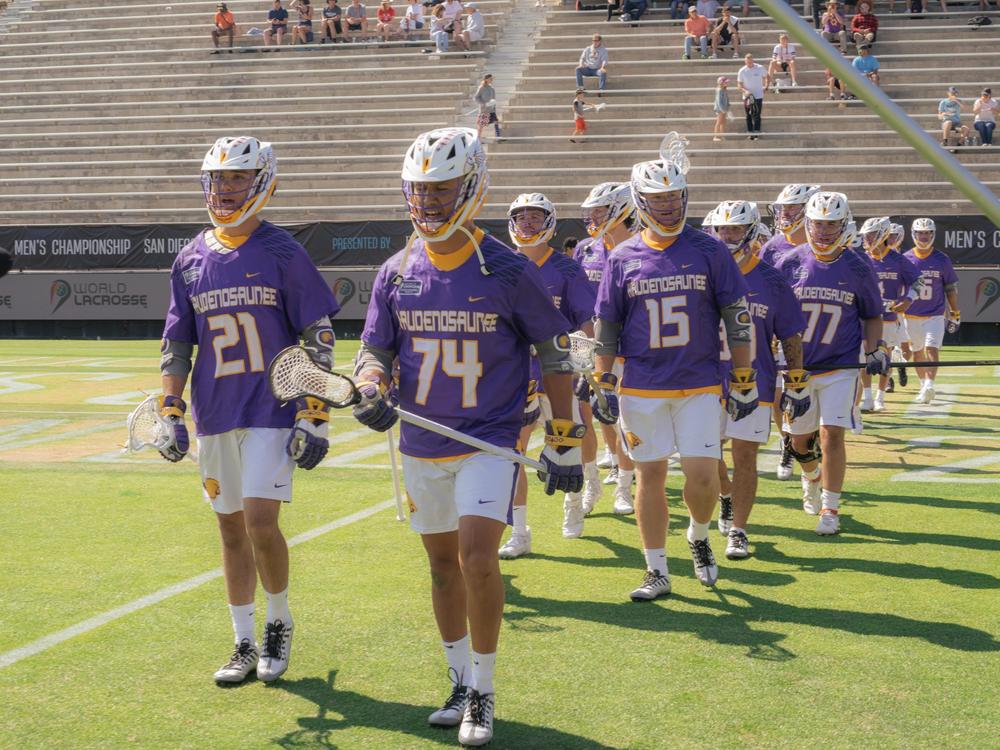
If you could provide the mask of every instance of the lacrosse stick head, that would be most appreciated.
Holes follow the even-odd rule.
[[[140,404],[129,416],[127,420],[128,436],[122,452],[127,453],[138,452],[148,447],[158,448],[165,436],[165,428],[164,421],[160,414],[160,407],[159,396],[152,395],[143,400]]]
[[[598,342],[579,333],[574,333],[569,335],[570,341],[570,358],[573,368],[578,372],[593,372],[595,365],[595,350]]]
[[[315,363],[305,349],[300,346],[290,346],[277,354],[269,367],[269,382],[273,395],[283,403],[305,396],[315,397],[335,408],[342,408],[353,405],[360,400],[360,396],[353,382],[345,376],[326,370]]]
[[[686,175],[690,168],[690,161],[686,154],[686,149],[690,142],[674,130],[665,135],[660,145],[659,150],[660,159],[665,162],[673,163],[682,174]]]

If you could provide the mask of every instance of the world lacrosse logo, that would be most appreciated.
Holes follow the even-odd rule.
[[[983,277],[978,282],[976,288],[976,305],[978,306],[982,302],[977,314],[980,314],[994,303],[1000,296],[1000,280],[993,277]]]
[[[342,307],[354,296],[356,290],[356,286],[353,281],[345,277],[341,277],[336,279],[332,286],[332,290],[339,305]]]
[[[53,282],[50,288],[50,304],[54,305],[52,309],[53,313],[59,309],[69,298],[71,293],[71,289],[69,283],[60,279]]]

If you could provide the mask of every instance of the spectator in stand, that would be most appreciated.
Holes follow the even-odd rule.
[[[640,20],[648,8],[648,4],[647,0],[624,0],[624,5],[622,11],[622,20],[634,22]]]
[[[717,59],[719,51],[730,45],[733,47],[733,59],[739,59],[741,43],[739,28],[739,19],[734,16],[728,7],[723,7],[722,16],[711,30],[712,59]]]
[[[835,39],[839,41],[840,51],[845,54],[847,53],[847,40],[846,25],[844,19],[838,11],[838,5],[836,0],[833,0],[827,4],[827,8],[821,19],[821,36],[833,45]]]
[[[346,8],[346,22],[347,26],[346,31],[352,38],[355,42],[359,31],[367,37],[368,29],[368,24],[366,7],[362,4],[360,0],[351,0],[351,4]]]
[[[496,110],[495,91],[492,85],[493,75],[486,72],[475,94],[474,99],[480,107],[477,122],[477,134],[481,137],[482,131],[491,124],[493,124],[497,140],[501,140],[501,132]]]
[[[583,77],[599,77],[599,97],[606,87],[607,73],[608,53],[599,34],[594,34],[592,38],[592,44],[582,51],[576,71],[576,80],[578,89],[583,89],[584,84]]]
[[[274,0],[272,9],[268,12],[268,21],[269,27],[264,31],[264,35],[265,46],[271,46],[273,38],[279,47],[282,45],[284,34],[287,28],[288,11],[283,8],[281,4],[281,0]]]
[[[880,65],[876,57],[872,54],[870,45],[863,44],[858,47],[859,55],[853,59],[852,66],[857,70],[862,73],[876,86],[880,86],[880,80],[879,71]]]
[[[434,6],[431,14],[430,25],[430,38],[435,44],[436,51],[439,53],[447,52],[449,44],[449,35],[446,29],[448,22],[444,16],[444,6],[440,4]],[[430,53],[432,50],[424,48],[423,53]]]
[[[670,8],[672,20],[678,20],[684,17],[687,5],[687,0],[671,0],[671,6]]]
[[[748,54],[744,56],[745,64],[739,71],[737,77],[737,84],[743,96],[746,115],[746,124],[748,135],[747,140],[757,140],[761,127],[761,117],[765,90],[768,77],[767,71],[762,66],[755,63],[752,55]]]
[[[390,4],[390,0],[381,0],[380,5],[376,12],[376,30],[377,34],[381,39],[382,43],[388,43],[394,26],[396,11]]]
[[[854,99],[855,97],[849,94],[845,84],[837,78],[828,67],[824,71],[826,82],[828,89],[828,99],[832,101],[837,99],[838,97],[834,90],[839,91],[839,97],[841,100]]]
[[[456,40],[461,48],[466,51],[472,50],[470,45],[483,39],[485,35],[485,22],[476,2],[470,2],[465,7],[467,14],[464,19],[463,29],[457,37]]]
[[[984,88],[980,96],[973,105],[973,111],[975,115],[974,126],[981,136],[982,146],[991,146],[993,133],[996,126],[997,113],[1000,109],[1000,104],[994,99],[990,88]]]
[[[778,71],[787,72],[791,75],[792,88],[798,86],[795,60],[796,52],[796,45],[789,43],[789,36],[783,32],[779,37],[779,43],[773,47],[772,57],[768,67],[768,76],[773,82],[775,94],[780,91],[780,85],[777,76]]]
[[[726,123],[730,113],[730,103],[728,93],[728,87],[729,79],[725,76],[720,76],[717,80],[713,110],[716,116],[713,141],[720,142],[724,140]]]
[[[938,117],[942,124],[942,135],[941,146],[947,146],[949,137],[952,131],[958,131],[962,145],[969,134],[969,127],[961,125],[961,113],[965,106],[963,102],[958,98],[958,89],[954,86],[947,88],[947,96],[938,103]]]
[[[620,11],[622,7],[623,0],[607,0],[607,16],[606,21],[609,22],[611,21],[612,15]]]
[[[878,19],[871,11],[871,7],[868,0],[863,0],[858,5],[858,11],[851,20],[851,32],[855,45],[859,47],[863,44],[874,44],[877,38],[878,23]]]
[[[402,22],[402,29],[408,41],[413,32],[424,28],[424,12],[423,5],[417,0],[410,0]]]
[[[337,1],[338,0],[327,0],[327,6],[322,10],[323,18],[323,26],[324,36],[321,40],[321,43],[332,42],[340,42],[343,38],[343,30],[341,22],[342,14],[342,10]]]
[[[446,0],[443,4],[445,24],[445,30],[455,38],[461,33],[462,21],[463,5],[461,0]]]
[[[573,257],[577,245],[579,241],[577,237],[570,236],[564,241],[562,247],[564,254],[571,258]]]
[[[313,39],[312,24],[312,16],[313,10],[311,4],[311,0],[293,0],[290,7],[298,13],[297,25],[293,29],[292,44],[294,45],[299,43],[306,44],[312,43]]]
[[[685,34],[683,60],[690,60],[693,53],[693,44],[698,43],[700,47],[701,56],[704,60],[708,55],[707,48],[708,36],[710,29],[709,19],[701,15],[696,6],[689,6],[688,11],[688,17],[684,24]]]
[[[228,52],[232,53],[235,28],[234,16],[225,3],[218,3],[217,7],[217,11],[214,18],[214,27],[212,33],[212,37],[214,49],[210,54],[219,54],[219,40],[221,36],[227,36],[228,40]]]
[[[710,23],[715,21],[720,5],[717,0],[696,0],[695,6],[699,14],[700,15],[708,19]]]

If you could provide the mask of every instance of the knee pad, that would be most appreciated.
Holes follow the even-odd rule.
[[[791,452],[794,458],[801,464],[822,460],[822,451],[818,434],[814,434],[811,438],[808,446],[806,452],[800,452],[795,449],[793,441],[791,448]]]

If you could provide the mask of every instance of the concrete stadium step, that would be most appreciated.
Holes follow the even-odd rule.
[[[772,53],[772,44],[751,44],[742,46],[739,57],[733,58],[731,49],[720,50],[718,58],[705,60],[700,59],[698,46],[694,46],[695,58],[688,61],[682,60],[683,46],[671,47],[644,42],[641,46],[624,46],[620,48],[609,48],[609,67],[633,62],[646,63],[656,61],[672,67],[690,67],[694,64],[708,64],[714,67],[743,66],[743,55],[750,53],[760,64],[767,65]],[[947,40],[938,47],[934,47],[938,40],[918,44],[908,43],[880,43],[877,58],[883,66],[897,65],[901,62],[932,62],[937,59],[958,60],[985,58],[989,61],[995,61],[995,54],[990,56],[999,40],[983,39],[979,40]],[[547,65],[568,65],[574,69],[579,59],[580,50],[559,48],[532,52],[530,63],[532,67]],[[797,67],[804,63],[821,68],[825,66],[805,50],[801,50],[796,54]],[[961,42],[963,52],[950,52],[949,46]],[[853,59],[853,45],[845,57]],[[925,45],[930,48],[925,52],[920,51]],[[708,49],[711,56],[711,44]]]

